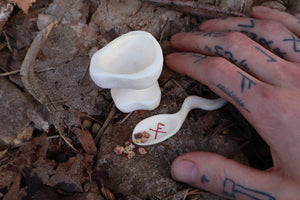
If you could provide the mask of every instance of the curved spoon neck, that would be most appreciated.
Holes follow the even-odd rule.
[[[226,100],[224,99],[218,98],[220,99],[212,99],[214,100],[207,99],[197,96],[190,96],[186,98],[181,108],[178,113],[180,115],[185,118],[189,112],[193,109],[197,108],[209,111],[218,109],[226,104]]]
[[[188,97],[184,100],[184,101],[181,108],[177,113],[182,119],[185,119],[190,111],[196,107],[196,105],[194,103],[194,98],[193,100],[192,96]]]

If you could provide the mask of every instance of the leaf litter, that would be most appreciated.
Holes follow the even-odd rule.
[[[271,163],[268,149],[257,134],[236,109],[229,105],[219,111],[207,112],[198,110],[191,112],[179,133],[163,143],[141,149],[127,142],[133,128],[140,120],[155,114],[176,112],[187,95],[198,95],[208,97],[215,97],[208,88],[189,78],[176,74],[165,67],[159,81],[163,93],[161,106],[153,111],[137,111],[127,115],[120,113],[113,104],[109,91],[96,87],[88,76],[88,68],[90,55],[116,37],[131,30],[143,29],[153,34],[160,42],[164,53],[172,52],[168,40],[171,34],[181,31],[197,31],[197,26],[203,19],[222,15],[246,15],[252,5],[260,5],[266,1],[237,1],[231,6],[232,1],[203,1],[192,1],[182,7],[173,7],[166,1],[132,1],[104,0],[98,2],[94,0],[55,1],[15,0],[7,7],[6,1],[0,0],[0,8],[10,8],[2,11],[7,13],[0,24],[0,31],[4,30],[6,35],[0,34],[0,71],[3,77],[0,77],[0,100],[18,98],[18,109],[14,110],[18,115],[14,116],[13,109],[9,110],[2,106],[14,107],[17,101],[5,101],[0,108],[16,119],[18,123],[11,119],[6,121],[3,115],[0,126],[18,127],[19,133],[11,139],[2,141],[2,134],[0,138],[1,155],[0,160],[0,199],[176,199],[221,199],[215,195],[177,183],[170,177],[169,170],[171,162],[180,154],[192,151],[210,151],[258,168],[267,168]],[[282,10],[287,6],[286,1],[280,1]],[[12,95],[7,91],[19,91]],[[128,158],[129,154],[131,159],[123,159],[122,154]],[[117,145],[117,151],[118,156],[113,151]],[[19,139],[17,143],[12,142],[15,138]],[[14,13],[11,5],[15,5]],[[23,105],[23,112],[19,105]],[[19,115],[25,111],[26,115]],[[177,1],[177,3],[189,1]],[[13,133],[12,129],[7,131]]]

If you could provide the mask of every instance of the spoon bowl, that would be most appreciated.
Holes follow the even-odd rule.
[[[135,144],[143,146],[156,144],[165,140],[177,133],[181,127],[189,111],[195,108],[199,108],[205,110],[215,110],[220,108],[225,105],[227,101],[221,98],[213,100],[211,100],[196,96],[188,96],[185,100],[181,108],[177,113],[171,114],[159,114],[145,119],[138,123],[134,129],[132,136],[132,140]],[[140,137],[145,137],[143,139]]]

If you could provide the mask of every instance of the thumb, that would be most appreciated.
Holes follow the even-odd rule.
[[[177,158],[173,163],[171,167],[171,172],[174,179],[211,192],[224,197],[232,199],[242,199],[271,200],[279,199],[283,192],[279,190],[283,182],[279,177],[267,172],[259,171],[243,165],[219,155],[213,153],[203,152],[191,152],[183,155]]]

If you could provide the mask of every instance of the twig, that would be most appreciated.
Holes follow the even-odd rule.
[[[63,112],[76,113],[82,116],[88,117],[89,118],[100,124],[101,124],[103,123],[98,120],[87,114],[79,112],[80,111],[72,110],[58,110],[55,112]]]
[[[13,52],[13,50],[8,39],[7,35],[5,31],[2,31],[5,37],[7,44],[8,50],[9,48],[10,52]]]
[[[41,103],[43,104],[47,102],[47,96],[42,90],[40,87],[37,79],[34,72],[34,65],[36,57],[42,45],[46,40],[47,39],[50,32],[54,26],[55,26],[56,22],[52,22],[51,24],[37,34],[37,35],[34,39],[28,51],[27,52],[23,62],[20,70],[21,78],[22,82],[29,93],[37,100]],[[46,108],[50,111],[48,107]]]
[[[171,79],[172,83],[173,82],[182,90],[186,97],[189,96],[182,86],[174,79]]]
[[[76,152],[77,152],[77,149],[68,141],[67,140],[62,134],[63,133],[61,133],[59,128],[57,128],[57,130],[62,139],[70,146],[70,148]]]
[[[168,8],[174,9],[178,11],[198,16],[204,16],[210,18],[220,17],[229,16],[246,17],[248,16],[240,12],[230,10],[230,9],[207,4],[202,4],[198,2],[194,1],[184,0],[139,0],[145,2],[157,4],[161,6],[170,7]]]
[[[167,27],[167,25],[169,21],[169,19],[167,19],[163,27],[159,41],[159,43],[161,43],[163,39],[165,31]]]
[[[47,137],[47,140],[50,140],[55,139],[61,137],[60,135],[53,135],[55,136],[51,136]]]
[[[0,73],[0,77],[12,75],[20,73],[20,70],[16,70],[12,71],[3,73]],[[48,68],[39,70],[35,70],[35,72],[39,73],[52,70],[56,69],[58,67],[50,67]]]
[[[13,71],[2,73],[0,73],[0,77],[9,76],[10,75],[17,74],[21,71],[19,70],[15,70]]]
[[[95,138],[95,144],[97,145],[103,133],[113,117],[115,115],[116,111],[116,107],[114,104],[113,106],[104,123],[100,130],[98,132]]]
[[[124,119],[119,122],[119,126],[120,125],[126,121],[131,115],[133,112],[129,112],[131,113],[128,113]]]

